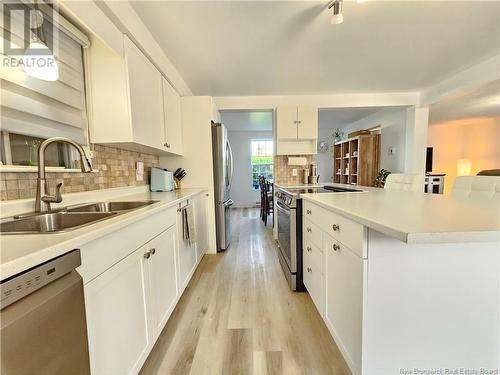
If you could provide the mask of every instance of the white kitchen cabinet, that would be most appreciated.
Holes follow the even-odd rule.
[[[178,247],[179,270],[178,277],[178,282],[180,287],[181,293],[187,285],[194,271],[196,264],[197,257],[196,252],[196,248],[195,243],[191,243],[186,239],[184,237],[182,213],[182,209],[187,203],[183,203],[179,205],[179,210],[177,216],[177,225]]]
[[[174,308],[179,293],[177,284],[175,255],[177,246],[176,235],[176,227],[172,226],[145,245],[144,253],[150,253],[147,263],[150,286],[150,294],[152,306],[151,323],[153,330],[153,339],[155,339],[161,332]]]
[[[143,54],[135,44],[125,36],[124,45],[124,49],[127,71],[127,76],[133,139],[137,143],[156,148],[163,149],[163,124],[164,120],[163,107],[162,77],[160,73],[147,57]]]
[[[315,246],[311,237],[306,235],[304,239],[303,260],[303,281],[317,309],[321,316],[324,316],[325,286],[324,268],[324,254],[322,248]]]
[[[148,331],[149,297],[149,285],[146,271],[144,254],[141,248],[130,255],[90,282],[84,287],[91,371],[92,375],[109,374],[134,374],[138,372],[148,354],[151,343],[151,337]]]
[[[275,114],[276,116],[276,131],[275,133],[276,151],[278,155],[301,154],[316,154],[316,147],[318,131],[318,109],[314,107],[302,106],[281,106],[276,108]]]
[[[207,250],[208,248],[208,231],[207,208],[206,202],[207,198],[207,194],[200,194],[192,200],[194,207],[195,223],[196,235],[196,239],[197,261],[199,262]]]
[[[363,287],[363,259],[342,244],[325,234],[323,249],[326,255],[326,289],[325,320],[337,343],[347,360],[354,369],[353,373],[361,373],[362,325]]]
[[[92,374],[135,374],[139,371],[155,341],[161,332],[175,306],[179,293],[178,289],[175,257],[176,247],[176,226],[172,225],[150,241],[85,285],[85,295],[89,341],[89,350]]]
[[[179,94],[175,90],[166,79],[162,77],[163,98],[164,120],[164,146],[168,152],[179,155],[182,155],[182,135],[181,112],[181,103]]]
[[[89,125],[90,140],[92,143],[116,145],[118,147],[135,151],[157,154],[182,154],[182,142],[180,97],[166,79],[151,61],[127,36],[123,36],[123,55],[117,54],[98,39],[92,40],[92,45],[88,52],[88,84],[91,118]]]

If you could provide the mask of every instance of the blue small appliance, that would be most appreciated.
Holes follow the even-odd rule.
[[[175,185],[173,176],[173,172],[171,172],[166,169],[159,168],[155,167],[152,167],[151,171],[150,192],[164,192],[171,191],[175,189]]]

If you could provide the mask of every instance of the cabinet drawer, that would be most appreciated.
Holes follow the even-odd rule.
[[[360,257],[366,257],[365,245],[366,231],[364,226],[335,213],[328,211],[326,211],[322,225],[325,232],[332,237],[348,247],[352,251]]]
[[[322,254],[316,246],[311,246],[311,252],[306,251],[304,252],[303,273],[303,281],[317,309],[322,317],[324,310],[324,293],[325,289],[324,284],[324,278],[323,267],[324,263],[322,260]],[[313,254],[320,255],[316,258]]]
[[[313,243],[317,247],[321,248],[322,240],[322,236],[320,227],[319,227],[311,221],[306,218],[304,218],[303,223],[303,232],[304,240],[307,239]]]
[[[303,200],[303,217],[313,223],[317,225],[321,222],[322,215],[324,215],[324,212],[328,212],[326,210],[306,200]]]

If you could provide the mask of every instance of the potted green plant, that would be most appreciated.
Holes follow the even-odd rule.
[[[383,188],[387,177],[391,172],[385,169],[381,169],[377,176],[376,176],[374,184],[375,187]]]

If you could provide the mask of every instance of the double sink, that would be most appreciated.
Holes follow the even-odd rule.
[[[63,232],[79,228],[128,212],[156,203],[158,201],[147,201],[100,202],[96,203],[78,205],[42,213],[36,212],[16,216],[3,220],[0,224],[0,233],[9,234],[29,234],[33,233],[38,234]]]

